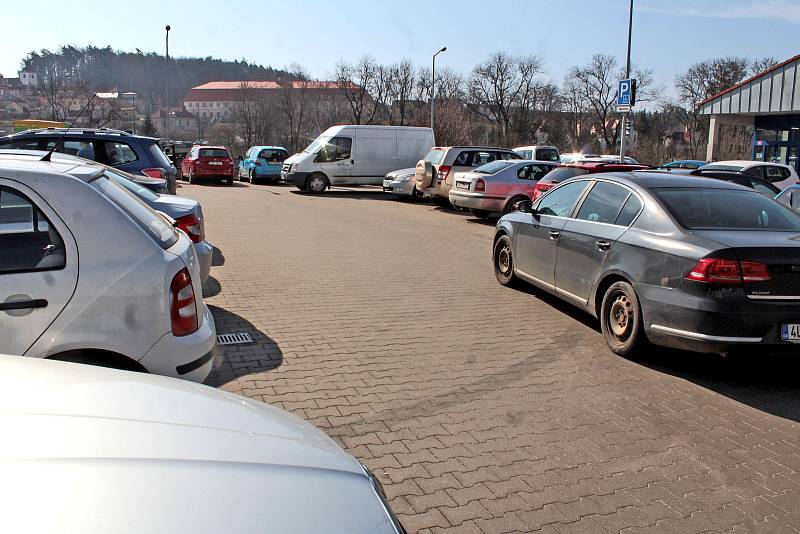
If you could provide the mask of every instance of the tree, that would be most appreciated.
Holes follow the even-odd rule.
[[[606,54],[595,54],[587,65],[572,67],[568,73],[568,83],[576,89],[577,97],[581,99],[594,128],[602,142],[604,150],[614,150],[618,144],[621,125],[620,115],[616,111],[615,105],[618,80],[624,78],[625,74],[614,57]],[[636,96],[637,102],[652,102],[660,96],[660,88],[654,85],[652,71],[633,68],[631,76],[637,79]]]
[[[158,133],[156,128],[154,124],[150,113],[146,113],[143,121],[141,127],[141,135],[149,137],[156,137]]]
[[[411,112],[409,104],[415,87],[415,70],[411,60],[405,59],[389,67],[389,85],[387,93],[390,97],[389,120],[389,124],[396,124],[401,126],[410,124],[410,116]]]
[[[292,153],[300,150],[301,134],[307,122],[308,108],[312,90],[316,82],[310,81],[307,73],[301,66],[295,65],[291,70],[292,76],[298,80],[281,89],[278,101],[278,108],[286,122],[288,140],[287,147]]]
[[[239,126],[241,136],[248,147],[253,146],[256,136],[258,117],[259,113],[256,92],[252,87],[250,83],[246,81],[240,82],[239,101],[234,104],[233,111],[233,115],[236,122]]]
[[[350,107],[351,117],[354,124],[371,124],[375,116],[377,109],[374,103],[370,90],[375,88],[378,71],[378,66],[370,55],[364,55],[355,65],[342,61],[337,64],[335,74],[335,80]]]
[[[513,118],[514,108],[524,112],[530,108],[539,76],[543,69],[543,60],[537,56],[513,57],[504,52],[495,52],[485,61],[474,68],[469,83],[469,100],[471,109],[477,114],[493,122],[497,128],[498,143],[503,146],[511,145],[510,125]]]
[[[778,61],[773,57],[765,57],[761,58],[757,58],[752,60],[750,64],[750,74],[755,75],[760,73],[778,64]]]

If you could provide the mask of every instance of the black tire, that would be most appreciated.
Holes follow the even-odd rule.
[[[306,180],[305,185],[305,191],[314,194],[320,194],[324,192],[328,187],[328,183],[326,178],[320,173],[310,175]]]
[[[451,208],[451,205],[448,199],[436,196],[433,196],[432,199],[435,205],[445,208]]]
[[[610,349],[616,354],[623,356],[633,356],[642,350],[647,343],[639,301],[635,291],[629,283],[623,281],[619,281],[612,284],[607,290],[603,298],[600,313],[601,330]]]
[[[513,212],[514,206],[517,202],[525,200],[530,200],[528,197],[518,196],[512,198],[505,206],[503,211],[503,215]]]
[[[256,180],[255,171],[256,170],[252,169],[249,171],[248,178],[248,182],[252,184],[255,184]]]
[[[486,219],[490,216],[490,212],[489,211],[474,209],[469,209],[472,214],[472,215],[479,219]]]
[[[510,238],[506,235],[502,235],[495,243],[493,254],[493,263],[495,275],[499,283],[504,286],[514,286],[519,280],[514,273],[513,252]]]
[[[190,168],[189,173],[187,179],[189,184],[196,184],[197,182],[195,178],[194,178],[191,170]]]

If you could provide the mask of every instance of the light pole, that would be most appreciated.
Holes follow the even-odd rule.
[[[430,106],[431,110],[431,122],[430,126],[433,131],[434,125],[434,112],[435,90],[435,64],[436,56],[441,53],[446,51],[448,47],[444,46],[432,56],[432,68],[431,91],[431,102]]]
[[[634,0],[630,0],[629,17],[627,52],[625,79],[630,79],[631,55],[632,18],[633,16],[633,4]],[[627,123],[629,120],[630,110],[623,115],[622,122],[622,128],[620,142],[620,162],[625,164],[625,135]]]
[[[169,54],[169,32],[171,29],[170,25],[166,25],[165,29],[166,31],[166,41],[165,39],[166,46],[165,69],[165,142],[169,141],[170,134],[169,127],[169,89],[168,76]]]

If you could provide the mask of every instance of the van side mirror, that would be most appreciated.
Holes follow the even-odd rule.
[[[533,202],[530,200],[523,200],[516,202],[513,206],[513,210],[525,213],[534,213],[533,206]]]

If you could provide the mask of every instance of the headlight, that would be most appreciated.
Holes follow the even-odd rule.
[[[386,501],[386,495],[380,482],[364,464],[360,464],[369,480],[376,494],[384,508],[397,534],[407,534],[406,531],[396,517]]]
[[[414,175],[400,175],[398,178],[399,181],[407,181],[411,179]]]
[[[290,166],[289,171],[292,172],[296,170],[297,168],[298,163],[292,163]]]

